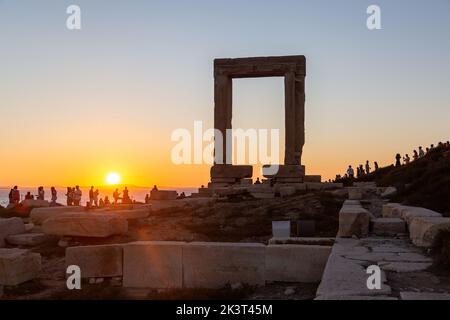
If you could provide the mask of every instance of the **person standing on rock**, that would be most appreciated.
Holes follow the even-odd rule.
[[[114,204],[117,204],[119,199],[120,199],[120,192],[119,194],[117,187],[113,194]]]
[[[99,200],[99,191],[97,188],[94,192],[94,203],[97,208],[99,205],[98,198]]]
[[[375,161],[374,164],[374,171],[377,171],[379,167],[377,161]]]
[[[419,156],[420,158],[424,157],[425,154],[422,148],[422,146],[419,146]]]
[[[9,196],[10,204],[15,205],[19,204],[20,200],[20,191],[19,191],[17,186],[14,186],[11,190],[9,194]]]
[[[370,169],[369,160],[366,160],[365,168],[366,172],[366,174],[369,174],[370,173]]]
[[[80,189],[78,185],[77,185],[73,193],[73,201],[75,206],[79,206],[81,201],[82,195],[82,191]]]
[[[408,154],[406,154],[404,158],[403,159],[403,160],[405,164],[406,165],[410,163],[410,158]]]
[[[416,150],[414,150],[413,153],[413,160],[416,161],[419,157],[419,156]]]
[[[347,174],[350,179],[353,179],[354,177],[354,170],[350,164],[347,170]]]
[[[395,159],[396,157],[396,161],[395,166],[397,167],[401,166],[401,161],[400,163],[401,159],[401,155],[398,153],[397,152]]]
[[[51,189],[51,205],[56,205],[57,196],[57,192],[55,188],[55,187],[52,186]]]
[[[72,206],[73,204],[73,194],[74,196],[73,189],[71,187],[67,187],[67,191],[66,195],[67,199],[67,206]]]
[[[37,201],[38,200],[44,200],[45,198],[45,192],[43,187],[41,185],[38,189]]]
[[[89,201],[91,207],[94,203],[94,188],[92,185],[89,191]]]

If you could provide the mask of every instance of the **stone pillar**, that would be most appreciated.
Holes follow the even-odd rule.
[[[296,106],[295,99],[295,77],[294,73],[290,72],[285,75],[285,155],[284,164],[297,164],[295,161],[295,146],[296,138],[295,134],[296,130],[296,123],[295,110]]]
[[[227,155],[231,160],[232,145],[230,140],[230,142],[227,149],[227,141],[226,130],[231,129],[232,111],[232,79],[225,75],[215,75],[215,92],[214,127],[222,133],[222,139],[215,139],[215,163],[219,164],[223,164],[227,163]]]
[[[305,76],[303,75],[296,75],[295,78],[295,160],[296,164],[301,164],[302,151],[305,141],[305,80],[304,82]]]

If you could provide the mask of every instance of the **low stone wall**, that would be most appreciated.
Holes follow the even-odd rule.
[[[123,276],[123,286],[131,288],[220,288],[228,284],[240,283],[258,286],[263,286],[267,281],[298,282],[311,283],[320,281],[322,273],[331,250],[331,246],[313,245],[281,244],[266,245],[255,243],[177,242],[163,241],[142,241],[123,244],[97,246],[71,247],[66,249],[66,265],[78,265],[81,269],[82,278],[97,278]]]

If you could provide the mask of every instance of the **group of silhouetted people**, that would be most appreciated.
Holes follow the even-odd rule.
[[[361,163],[360,165],[356,167],[356,177],[359,178],[365,175],[370,173],[372,169],[370,166],[369,160],[366,160],[364,167]],[[355,176],[355,172],[352,166],[350,165],[349,165],[346,171],[345,178],[348,178],[353,179]],[[379,167],[377,162],[375,160],[374,165],[374,171],[377,171]],[[336,175],[336,180],[341,179],[341,175]]]
[[[9,195],[9,204],[12,205],[16,205],[20,203],[21,199],[20,190],[19,192],[18,186],[15,186],[10,190]],[[27,192],[24,198],[24,200],[44,200],[45,198],[45,192],[44,187],[40,186],[37,191],[37,195],[32,195],[31,192]],[[51,200],[50,204],[52,205],[56,205],[57,197],[57,192],[55,187],[51,187]]]
[[[450,141],[444,142],[446,143],[440,142],[436,145],[438,146],[434,146],[434,144],[431,144],[430,147],[426,147],[424,151],[421,145],[418,147],[418,151],[413,149],[412,160],[407,153],[403,158],[403,163],[404,165],[408,165],[411,161],[415,161],[436,150],[440,150],[444,151],[446,150],[450,150]],[[395,159],[395,166],[398,167],[402,165],[401,160],[402,160],[402,156],[398,153],[397,152]]]

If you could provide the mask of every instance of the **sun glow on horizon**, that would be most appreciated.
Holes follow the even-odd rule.
[[[121,179],[120,175],[119,174],[115,172],[110,172],[112,173],[108,173],[108,175],[106,177],[106,182],[110,185],[115,185],[120,183]]]

